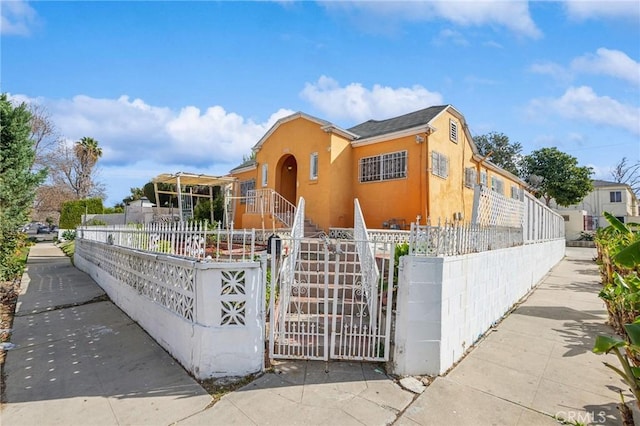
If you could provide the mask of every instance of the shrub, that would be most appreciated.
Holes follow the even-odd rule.
[[[78,200],[70,201],[63,203],[62,208],[59,226],[64,229],[74,229],[81,224],[82,216],[84,214],[101,214],[103,211],[103,204],[101,198],[92,198],[90,199]]]
[[[75,240],[76,236],[76,232],[73,230],[65,230],[62,234],[62,238],[67,241],[71,241]]]

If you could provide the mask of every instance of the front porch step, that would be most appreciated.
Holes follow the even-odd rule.
[[[314,237],[320,235],[323,231],[317,227],[317,225],[313,223],[310,219],[306,218],[305,217],[304,224],[304,236],[307,237]]]
[[[292,296],[289,298],[290,306],[290,312],[297,309],[307,314],[341,314],[346,313],[352,315],[360,311],[367,312],[367,305],[363,298],[355,299],[345,299],[339,298],[337,301],[337,309],[334,313],[334,300],[329,298],[325,305],[323,298],[299,296]]]
[[[332,283],[326,286],[326,295],[331,301],[334,297],[338,297],[342,299],[352,299],[355,297],[361,297],[358,293],[362,294],[362,286],[358,283],[350,283],[348,284],[342,283],[337,286]],[[293,288],[289,293],[292,297],[299,296],[303,296],[312,297],[320,300],[324,300],[325,294],[325,285],[323,280],[322,282],[312,283],[305,283],[304,285]]]

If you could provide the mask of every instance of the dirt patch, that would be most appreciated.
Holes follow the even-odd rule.
[[[0,388],[1,390],[0,401],[5,403],[5,374],[4,369],[6,354],[5,345],[9,343],[10,341],[16,304],[20,288],[21,279],[16,279],[12,281],[0,282]]]

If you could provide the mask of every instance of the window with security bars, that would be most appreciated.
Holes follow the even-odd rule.
[[[491,189],[494,191],[504,195],[504,184],[502,180],[496,177],[492,177],[491,182]]]
[[[244,198],[240,199],[241,204],[245,204],[247,195],[250,190],[254,190],[255,188],[255,179],[252,179],[240,182],[240,196]]]
[[[458,124],[455,120],[450,120],[450,140],[453,142],[457,143],[458,141]]]
[[[447,156],[443,154],[439,153],[435,151],[432,151],[432,174],[446,179],[448,176],[449,160]]]
[[[476,184],[477,180],[477,172],[475,168],[473,167],[469,167],[465,168],[465,186],[469,188],[474,188]]]
[[[360,158],[359,171],[359,179],[361,183],[406,178],[407,174],[407,151],[401,151],[392,153],[369,157]]]

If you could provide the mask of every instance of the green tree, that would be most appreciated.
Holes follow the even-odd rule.
[[[126,205],[133,201],[139,200],[143,197],[145,196],[144,189],[139,187],[131,187],[130,190],[131,194],[122,200],[123,204]]]
[[[210,200],[200,200],[196,205],[194,209],[194,219],[198,221],[204,221],[211,222],[211,204]]]
[[[19,230],[28,220],[35,196],[37,187],[42,183],[46,176],[46,170],[31,171],[35,158],[34,142],[29,138],[31,130],[31,115],[25,104],[13,107],[6,94],[0,94],[0,281],[12,280],[20,271],[20,266],[15,257],[16,252],[23,237]]]
[[[534,194],[545,201],[548,207],[552,198],[559,206],[566,206],[578,203],[593,189],[591,177],[592,173],[591,167],[579,166],[576,158],[554,148],[543,148],[533,152],[523,158],[521,175],[528,181]]]
[[[502,133],[491,132],[487,134],[474,137],[473,139],[480,155],[484,156],[488,156],[489,161],[514,174],[519,175],[522,158],[522,146],[519,142],[511,143],[508,137]]]
[[[158,200],[156,200],[155,191],[153,182],[147,182],[143,187],[143,193],[150,201],[158,206],[163,207],[168,207],[170,206],[177,207],[177,197],[169,194],[159,193],[158,196]],[[159,191],[174,191],[173,185],[165,183],[158,183],[157,186]]]

